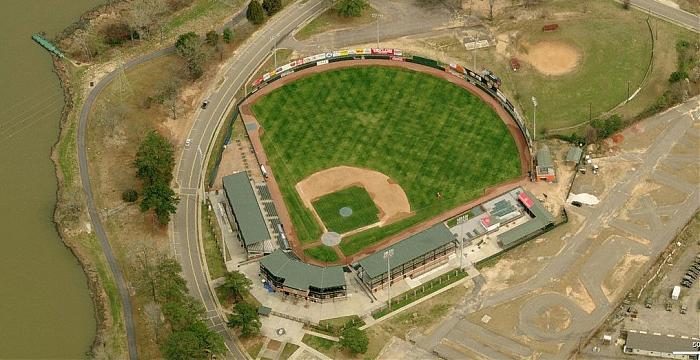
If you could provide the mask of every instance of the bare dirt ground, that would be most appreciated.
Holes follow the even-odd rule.
[[[615,266],[608,274],[608,275],[601,285],[603,292],[609,301],[613,302],[625,288],[618,285],[625,282],[625,280],[630,273],[636,273],[643,264],[649,259],[647,256],[626,254]]]
[[[295,188],[304,203],[311,211],[315,211],[312,205],[313,201],[325,195],[356,185],[362,186],[368,193],[380,211],[379,217],[381,225],[385,225],[411,215],[410,204],[406,194],[400,186],[390,178],[382,173],[373,170],[346,166],[339,166],[317,172],[297,183]]]
[[[580,51],[570,44],[560,41],[541,41],[534,44],[525,46],[527,51],[519,54],[519,57],[531,64],[535,69],[545,75],[557,76],[569,73],[576,69],[582,55]]]
[[[535,321],[535,326],[548,331],[561,331],[567,329],[571,324],[571,314],[566,308],[560,305],[555,305],[542,312],[539,317]]]

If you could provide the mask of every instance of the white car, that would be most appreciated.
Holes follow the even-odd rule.
[[[185,147],[189,147],[191,144],[191,139],[187,138],[189,139],[186,139],[185,143]]]

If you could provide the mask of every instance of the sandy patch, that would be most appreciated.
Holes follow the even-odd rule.
[[[604,294],[610,303],[613,303],[617,297],[621,294],[623,290],[627,289],[627,283],[635,279],[635,274],[649,258],[643,255],[633,255],[627,254],[619,261],[600,286]]]
[[[586,193],[574,194],[572,193],[569,197],[568,201],[570,202],[577,201],[583,204],[590,205],[595,205],[599,203],[601,201],[594,195]]]
[[[576,278],[572,283],[573,286],[567,286],[565,289],[565,295],[574,301],[581,309],[590,314],[596,309],[595,303],[591,297],[587,290],[579,278]]]
[[[560,305],[556,305],[546,309],[534,322],[535,325],[542,330],[549,332],[557,332],[565,330],[569,328],[571,324],[571,314],[566,308]]]
[[[538,71],[543,74],[555,76],[567,74],[575,70],[579,62],[581,56],[580,51],[573,46],[564,42],[558,41],[539,41],[541,42],[526,46],[528,52],[519,54],[519,58],[523,59],[529,63]]]
[[[379,217],[381,226],[411,215],[410,204],[406,195],[402,188],[387,176],[379,172],[372,170],[346,166],[339,166],[317,172],[297,183],[295,187],[306,207],[313,211],[312,201],[324,195],[331,193],[356,185],[364,187],[380,211]]]

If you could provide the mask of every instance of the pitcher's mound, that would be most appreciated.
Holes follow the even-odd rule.
[[[543,41],[527,46],[527,53],[520,56],[533,66],[538,71],[546,75],[563,75],[575,70],[579,62],[581,55],[579,50],[574,46],[564,42],[558,41]]]

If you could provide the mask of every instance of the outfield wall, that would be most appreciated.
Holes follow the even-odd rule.
[[[439,61],[414,55],[404,54],[401,50],[397,49],[363,48],[365,49],[348,49],[318,54],[302,58],[280,66],[256,79],[252,83],[252,91],[245,97],[254,93],[269,84],[294,72],[316,66],[321,66],[338,61],[372,59],[378,59],[410,62],[442,70],[461,78],[478,87],[498,102],[508,113],[517,125],[527,142],[530,153],[532,156],[532,140],[523,118],[511,102],[499,88],[500,84],[500,79],[489,72],[480,74],[459,64],[441,64]]]

